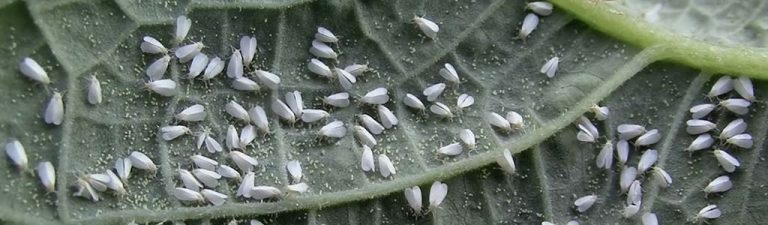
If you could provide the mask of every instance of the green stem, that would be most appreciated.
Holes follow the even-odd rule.
[[[630,44],[643,48],[654,46],[666,46],[660,55],[661,59],[680,63],[712,73],[721,74],[745,75],[757,79],[768,80],[768,52],[765,48],[747,47],[729,47],[715,45],[711,43],[682,36],[650,25],[639,18],[630,16],[606,4],[602,4],[596,0],[550,0],[560,9],[567,11],[578,19],[588,24],[593,28]]]

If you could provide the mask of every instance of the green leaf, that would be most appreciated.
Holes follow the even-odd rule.
[[[57,193],[45,194],[32,171],[18,173],[8,160],[0,160],[0,221],[21,224],[115,224],[178,221],[215,224],[257,218],[269,224],[537,224],[545,220],[562,224],[574,218],[584,224],[637,223],[642,212],[655,212],[663,224],[684,224],[707,204],[718,204],[725,213],[714,224],[759,222],[767,207],[763,197],[766,168],[762,161],[768,113],[763,102],[756,101],[746,119],[756,142],[754,149],[731,151],[743,164],[732,176],[734,190],[704,199],[701,189],[712,179],[723,173],[710,153],[703,151],[690,155],[682,150],[694,139],[683,130],[690,106],[704,102],[715,73],[728,72],[765,77],[763,49],[721,44],[708,37],[693,39],[637,22],[636,17],[615,12],[642,7],[631,2],[616,10],[602,3],[556,0],[556,14],[543,18],[537,30],[525,40],[514,39],[525,13],[523,1],[500,1],[445,2],[295,1],[232,2],[228,1],[75,1],[41,2],[0,2],[0,86],[0,101],[6,104],[0,112],[0,140],[18,138],[26,147],[31,166],[42,160],[52,161],[57,170]],[[238,182],[223,182],[217,190],[231,197],[224,206],[192,205],[177,201],[171,193],[178,185],[175,168],[193,168],[188,156],[202,154],[234,167],[226,153],[211,154],[195,148],[195,137],[188,135],[169,142],[158,137],[159,127],[169,124],[186,124],[196,132],[207,126],[222,144],[227,125],[244,126],[221,110],[233,98],[247,107],[259,105],[267,107],[272,133],[261,136],[245,151],[259,160],[256,184],[283,187],[289,183],[285,165],[288,160],[300,160],[310,192],[264,203],[235,197]],[[315,132],[324,124],[281,123],[269,109],[269,100],[293,90],[301,90],[307,108],[330,109],[333,118],[354,125],[356,115],[364,112],[378,118],[373,107],[354,103],[348,108],[336,109],[323,106],[320,98],[342,90],[336,82],[317,77],[306,70],[309,46],[317,26],[325,26],[341,37],[339,66],[364,62],[375,70],[362,76],[350,94],[360,96],[377,87],[388,87],[392,101],[386,104],[399,117],[401,124],[376,137],[380,144],[373,151],[393,158],[398,173],[389,180],[376,173],[363,173],[359,167],[361,149],[351,133],[341,139],[320,140]],[[279,90],[247,93],[232,90],[224,74],[208,83],[183,79],[187,65],[173,61],[166,76],[178,81],[182,94],[167,99],[143,90],[144,68],[159,56],[140,53],[140,37],[151,35],[170,47],[175,17],[186,14],[194,22],[186,43],[202,40],[207,46],[202,52],[227,59],[242,35],[254,35],[260,42],[254,67],[277,73],[283,81]],[[593,161],[602,144],[577,143],[574,121],[596,103],[611,107],[611,119],[596,123],[605,139],[616,139],[615,126],[624,123],[636,123],[659,129],[665,137],[653,147],[660,151],[659,165],[670,173],[675,181],[669,189],[657,189],[648,175],[644,179],[643,211],[632,219],[621,218],[625,197],[618,190],[619,165],[612,170],[596,169]],[[96,203],[72,195],[74,181],[83,174],[105,172],[120,157],[125,157],[132,151],[143,151],[161,167],[156,175],[134,169],[124,196],[101,193],[105,199]],[[449,86],[440,101],[452,106],[461,92],[474,96],[477,103],[451,119],[438,119],[433,113],[410,110],[400,102],[406,92],[419,96],[424,86],[443,81],[437,73],[445,62],[456,66],[463,83]],[[426,202],[430,183],[439,180],[449,185],[448,197],[441,207],[423,215],[413,215],[402,194],[402,189],[420,184]],[[511,109],[522,113],[526,121],[526,129],[509,133],[496,131],[483,119],[488,112],[504,114]],[[60,126],[45,125],[40,114],[53,90],[65,92],[65,122]],[[478,137],[478,147],[455,157],[438,156],[437,148],[458,141],[459,129],[470,128]],[[18,72],[18,62],[29,55],[44,67],[53,81],[48,87],[35,83]],[[209,115],[203,123],[185,123],[172,119],[174,114],[195,103],[205,105]],[[85,99],[86,77],[94,75],[102,81],[105,103],[90,106]],[[414,15],[425,16],[441,26],[437,40],[426,39],[410,21]],[[503,148],[514,152],[520,173],[509,175],[498,169],[494,160]],[[571,206],[577,197],[596,193],[600,200],[588,211],[579,215]],[[553,80],[538,72],[542,64],[555,55],[561,57],[560,70]],[[721,128],[735,117],[722,109],[711,117]],[[766,98],[764,81],[755,81],[758,100]],[[636,165],[640,153],[634,148],[628,165]],[[747,46],[762,46],[757,38]],[[759,17],[743,23],[757,23]]]

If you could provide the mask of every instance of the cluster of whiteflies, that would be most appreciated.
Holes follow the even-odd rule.
[[[156,165],[148,156],[141,152],[133,151],[128,157],[124,158],[121,157],[116,160],[113,170],[108,168],[104,173],[98,173],[88,174],[78,177],[75,186],[76,190],[74,195],[88,199],[95,202],[100,201],[101,197],[99,193],[102,192],[111,191],[119,195],[127,194],[125,186],[131,176],[131,172],[133,168],[144,170],[154,175],[158,169]]]

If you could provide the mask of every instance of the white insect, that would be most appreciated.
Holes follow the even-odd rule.
[[[700,134],[711,131],[712,130],[716,128],[715,124],[711,122],[706,120],[705,120],[694,119],[686,121],[687,128],[686,126],[686,132],[693,135]]]
[[[457,108],[461,109],[466,108],[474,104],[475,102],[475,98],[467,94],[461,94],[457,99]]]
[[[719,102],[719,105],[738,115],[744,115],[748,113],[751,102],[744,99],[728,99]]]
[[[232,179],[239,180],[241,179],[241,174],[231,167],[226,165],[220,165],[215,171],[223,177]]]
[[[64,106],[62,96],[59,92],[54,92],[47,105],[44,115],[44,121],[49,124],[59,125],[63,122],[64,116]]]
[[[195,169],[191,172],[197,179],[207,187],[214,188],[218,186],[218,181],[222,176],[219,174],[211,170],[203,169]]]
[[[722,76],[712,85],[711,89],[707,95],[707,97],[713,98],[724,94],[729,92],[734,89],[733,88],[733,84],[732,79],[730,76]]]
[[[276,98],[272,100],[271,107],[272,111],[276,114],[282,119],[288,122],[293,123],[296,121],[296,117],[292,111],[290,107],[287,106],[284,102],[279,99]]]
[[[581,197],[574,201],[574,205],[576,206],[577,211],[581,212],[582,213],[589,209],[595,203],[597,199],[597,195],[589,195]]]
[[[131,162],[132,167],[139,168],[137,169],[147,170],[154,173],[157,169],[156,165],[148,156],[143,153],[137,151],[133,151],[129,156],[129,158]]]
[[[363,96],[361,100],[365,103],[370,104],[379,105],[387,103],[389,101],[388,90],[385,88],[381,87],[373,90],[367,93]]]
[[[451,156],[455,156],[461,154],[463,151],[463,147],[460,143],[456,142],[442,147],[438,149],[438,153],[445,155]]]
[[[178,187],[174,189],[174,193],[173,193],[176,198],[181,201],[188,202],[201,203],[205,201],[205,199],[199,192],[185,188],[182,188]]]
[[[431,39],[435,39],[440,29],[438,25],[432,21],[423,17],[415,16],[414,16],[413,20],[417,25],[418,27],[425,36]]]
[[[734,136],[745,132],[747,128],[747,124],[745,123],[743,119],[739,118],[732,121],[722,130],[719,136],[720,139],[726,139],[730,138]]]
[[[353,75],[346,71],[342,69],[338,68],[334,68],[334,73],[336,74],[340,84],[344,90],[351,90],[354,86],[354,85],[357,81],[357,79]]]
[[[534,2],[531,2],[527,3],[526,8],[541,16],[546,16],[551,15],[551,14],[553,10],[553,6],[551,3],[542,1],[538,1]]]
[[[73,195],[76,196],[80,196],[84,198],[88,199],[94,202],[98,202],[101,198],[98,193],[86,180],[79,178],[78,178],[76,182],[76,186],[77,190]]]
[[[727,175],[724,175],[716,178],[709,183],[704,189],[703,191],[707,194],[714,193],[718,193],[727,191],[731,189],[733,185],[731,180],[730,179]]]
[[[270,186],[256,186],[250,189],[250,198],[257,200],[276,198],[282,195],[284,193],[278,189],[274,187]]]
[[[281,78],[275,74],[267,71],[261,70],[256,70],[255,73],[256,76],[262,84],[273,90],[277,90],[281,82]]]
[[[231,116],[235,118],[244,122],[250,122],[250,118],[248,113],[244,107],[232,99],[230,102],[225,105],[225,111]]]
[[[240,50],[234,50],[230,57],[229,61],[227,65],[227,69],[226,73],[229,78],[236,78],[243,77],[244,71],[243,63],[243,59]]]
[[[697,215],[696,218],[697,220],[706,219],[712,219],[719,218],[722,214],[721,210],[719,209],[718,209],[717,205],[708,205],[700,210]]]
[[[610,169],[613,164],[613,144],[610,140],[605,143],[605,144],[599,153],[596,158],[596,165],[599,169],[600,168]]]
[[[399,121],[392,111],[385,106],[383,105],[378,105],[377,110],[379,118],[385,128],[390,129],[394,126],[398,125]]]
[[[323,102],[326,104],[336,107],[340,107],[341,108],[349,106],[350,103],[349,98],[349,94],[346,92],[340,92],[342,93],[337,93],[323,98]]]
[[[152,54],[156,54],[160,53],[165,54],[168,52],[167,48],[160,42],[154,38],[149,36],[145,36],[141,39],[144,41],[140,44],[140,50],[141,48],[142,52]]]
[[[269,133],[269,125],[267,116],[263,108],[262,107],[257,105],[257,106],[252,107],[249,111],[250,120],[263,132],[265,133]]]
[[[689,111],[691,114],[692,119],[700,119],[705,117],[716,108],[716,105],[707,103],[708,104],[701,104],[691,107]]]
[[[620,162],[623,164],[626,164],[629,154],[629,145],[627,141],[625,140],[618,140],[616,146],[616,153]]]
[[[176,90],[176,84],[177,83],[172,80],[168,79],[163,79],[161,80],[151,81],[145,84],[145,87],[153,92],[166,97],[173,96],[177,93]]]
[[[111,179],[108,175],[104,174],[87,174],[89,175],[85,175],[85,180],[89,183],[91,187],[97,191],[102,192],[106,191],[108,187],[109,186],[107,186]]]
[[[297,91],[292,91],[294,92],[287,92],[285,95],[285,102],[290,109],[296,117],[300,117],[302,114],[304,107],[303,99],[301,95],[301,92]]]
[[[559,61],[559,57],[552,57],[541,67],[540,72],[540,73],[545,74],[548,78],[552,78],[555,76],[558,69]]]
[[[311,58],[309,63],[308,65],[308,69],[312,72],[316,74],[329,79],[334,79],[333,74],[331,70],[326,64],[319,60],[315,58]]]
[[[657,128],[646,132],[642,135],[638,137],[634,144],[636,146],[646,146],[654,144],[658,142],[661,138],[661,136]]]
[[[624,209],[622,214],[624,218],[630,218],[638,213],[640,209],[640,205],[638,204],[628,204]]]
[[[448,187],[447,184],[443,183],[439,181],[434,181],[430,189],[429,200],[429,210],[433,210],[439,207],[447,196]]]
[[[457,72],[454,67],[454,66],[449,63],[445,63],[443,68],[440,69],[439,74],[445,79],[449,82],[457,84],[460,83],[460,79]]]
[[[581,116],[577,125],[580,131],[577,134],[577,140],[584,142],[595,142],[599,136],[599,132],[598,130],[590,120],[583,116]]]
[[[459,133],[459,137],[462,142],[470,149],[474,149],[476,146],[476,139],[474,134],[471,130],[467,129],[462,129]]]
[[[292,183],[297,183],[301,180],[303,176],[302,172],[302,168],[299,161],[297,160],[291,160],[293,161],[289,161],[286,165],[286,168],[290,176]]]
[[[403,99],[403,103],[408,106],[414,109],[423,110],[427,109],[426,108],[425,106],[419,98],[409,93],[407,93]]]
[[[207,55],[203,53],[199,53],[192,59],[192,63],[190,64],[188,73],[187,74],[187,78],[189,79],[193,79],[200,75],[205,69],[209,62],[209,59]]]
[[[412,186],[414,187],[404,189],[404,193],[405,197],[408,203],[408,204],[415,213],[418,214],[420,213],[423,206],[422,205],[422,195],[421,190],[419,186]]]
[[[253,167],[257,166],[258,165],[258,161],[254,158],[242,152],[238,151],[231,151],[230,154],[229,154],[233,162],[237,165],[240,170],[246,173],[253,171]]]
[[[327,124],[321,128],[318,132],[319,135],[325,137],[337,138],[341,138],[345,136],[346,134],[347,128],[345,127],[343,122],[339,121],[334,121]]]
[[[243,127],[240,133],[239,142],[239,146],[244,148],[254,141],[257,135],[257,131],[255,127],[249,124]]]
[[[362,145],[373,146],[377,145],[377,142],[370,132],[367,131],[364,127],[355,125],[353,128],[355,133],[355,136],[357,139],[361,144]]]
[[[714,140],[711,136],[711,135],[706,133],[698,136],[685,150],[688,151],[692,151],[690,152],[706,149],[710,147],[714,144]]]
[[[255,174],[252,172],[246,172],[246,174],[243,178],[236,193],[236,196],[242,196],[246,198],[250,198],[251,196],[251,192],[254,187]]]
[[[115,163],[114,167],[120,180],[124,182],[125,184],[130,177],[130,173],[133,166],[131,161],[130,158],[118,158]]]
[[[747,149],[752,147],[753,145],[753,140],[751,135],[746,133],[735,135],[734,136],[727,139],[726,142],[729,144],[737,146],[743,148]]]
[[[195,191],[198,191],[205,186],[201,183],[186,169],[177,169],[177,172],[182,183],[185,188]]]
[[[172,126],[165,126],[160,128],[161,138],[162,136],[163,140],[169,141],[181,136],[190,132],[190,130],[188,127],[179,125],[176,125]]]
[[[631,184],[627,193],[627,201],[626,199],[627,204],[640,204],[642,200],[642,191],[641,182],[638,180],[634,180]]]
[[[47,192],[54,192],[55,190],[55,182],[56,178],[55,173],[55,168],[54,168],[52,163],[48,161],[43,161],[38,164],[37,169],[37,173],[41,183],[45,188]]]
[[[5,146],[5,151],[7,155],[11,160],[14,165],[21,171],[25,170],[28,166],[28,159],[24,148],[22,144],[16,139],[11,139]]]
[[[224,194],[208,189],[203,189],[200,193],[204,198],[207,201],[216,206],[218,206],[224,204],[228,198],[228,196]]]
[[[192,24],[191,20],[184,16],[180,16],[176,18],[175,34],[174,39],[175,43],[179,43],[183,41],[187,35],[190,29]]]
[[[641,219],[642,225],[657,225],[659,224],[658,219],[655,213],[646,213],[642,215]]]
[[[194,58],[205,46],[201,42],[197,42],[195,43],[179,47],[180,48],[176,49],[174,53],[181,63],[185,63]]]
[[[641,174],[648,170],[649,168],[655,164],[658,158],[658,154],[657,150],[652,149],[648,149],[642,154],[639,162],[637,166],[638,172],[638,174]]]
[[[381,175],[386,178],[396,174],[396,171],[394,166],[391,160],[386,155],[382,154],[380,154],[378,158],[379,166],[379,170]]]
[[[626,192],[637,176],[637,169],[634,167],[624,167],[621,172],[620,177],[619,185],[622,192]]]
[[[227,131],[225,141],[225,143],[229,151],[230,150],[237,149],[241,148],[239,140],[239,136],[236,129],[233,125],[229,125]]]
[[[108,188],[116,192],[121,195],[126,193],[126,191],[123,184],[117,175],[116,176],[112,170],[107,170],[105,174],[109,177],[109,181],[107,184]]]
[[[618,126],[617,127],[617,131],[619,134],[619,138],[623,140],[630,140],[643,134],[646,133],[646,128],[643,126],[635,124],[622,124]]]
[[[652,171],[653,173],[652,175],[653,179],[656,183],[658,185],[663,188],[665,188],[672,184],[673,181],[670,175],[664,170],[658,167],[654,167]]]
[[[590,109],[595,115],[595,118],[600,121],[606,120],[609,117],[610,113],[610,109],[606,106],[593,105]]]
[[[500,168],[506,172],[511,174],[515,174],[516,172],[516,166],[513,158],[511,152],[507,149],[502,150],[502,154],[496,157],[496,161]]]
[[[94,105],[99,104],[102,102],[102,91],[100,81],[93,75],[88,78],[87,97],[87,99],[89,103]]]
[[[223,71],[225,66],[224,61],[219,58],[220,57],[215,57],[209,61],[203,73],[202,80],[209,80],[213,78],[219,74]],[[193,59],[193,63],[194,65],[194,61]]]
[[[196,167],[207,170],[212,171],[214,171],[219,164],[217,161],[201,155],[197,154],[189,157],[192,160]]]
[[[500,115],[494,112],[489,112],[486,117],[489,123],[493,126],[499,129],[504,131],[508,131],[512,130],[512,127],[509,121]]]
[[[715,156],[721,167],[727,172],[731,173],[735,171],[736,167],[740,167],[740,162],[734,157],[728,153],[722,150],[714,150],[713,153]]]
[[[755,100],[754,91],[753,85],[749,77],[741,76],[740,77],[736,79],[733,83],[733,87],[736,92],[743,98],[750,101],[754,101]]]
[[[369,69],[370,68],[366,65],[368,64],[353,64],[344,68],[344,70],[355,76],[359,76],[368,71]]]
[[[207,135],[205,136],[204,142],[209,153],[222,152],[223,150],[223,148],[220,143],[213,138]]]
[[[528,13],[525,17],[518,35],[517,38],[525,40],[537,27],[539,23],[539,17],[532,13]]]
[[[33,58],[25,57],[20,63],[19,68],[22,73],[26,76],[31,79],[47,85],[51,82],[49,77],[47,73]]]
[[[509,111],[506,115],[505,119],[509,122],[512,128],[516,129],[520,129],[524,127],[524,121],[522,116],[518,113],[514,111]]]
[[[288,185],[286,186],[286,190],[290,192],[297,193],[302,193],[306,192],[309,188],[308,184],[304,183],[306,182],[302,182],[300,183]]]
[[[441,117],[448,118],[453,117],[454,115],[448,106],[440,102],[435,102],[434,104],[430,106],[430,111],[435,114]]]
[[[327,111],[318,109],[304,109],[302,112],[301,116],[301,120],[304,122],[309,123],[315,122],[325,118],[329,117],[330,115]]]
[[[256,53],[257,43],[256,37],[244,36],[240,39],[240,49],[242,58],[242,62],[244,66],[246,66],[250,65],[254,58]]]
[[[363,148],[363,152],[361,158],[361,167],[363,171],[367,172],[372,171],[370,172],[375,172],[375,168],[373,154],[372,150],[368,146],[364,145]]]
[[[316,32],[314,36],[316,40],[329,43],[334,43],[339,41],[338,37],[331,32],[331,31],[324,27],[318,27]]]
[[[384,130],[385,128],[378,122],[370,116],[366,114],[362,114],[357,116],[358,119],[362,124],[370,133],[375,134],[381,134]]]
[[[438,97],[442,94],[446,86],[446,84],[442,83],[437,83],[439,84],[435,84],[428,87],[423,90],[423,95],[427,97],[427,101],[432,102],[436,101]]]
[[[324,43],[316,40],[313,40],[311,44],[312,46],[309,50],[310,53],[316,57],[320,58],[335,59],[338,57],[338,54],[330,47]]]
[[[199,104],[195,104],[183,110],[179,113],[175,115],[175,118],[182,121],[195,122],[204,120],[206,116],[205,108],[204,106]]]

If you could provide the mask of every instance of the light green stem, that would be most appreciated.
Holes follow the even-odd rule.
[[[703,71],[718,74],[745,75],[757,79],[768,80],[768,49],[752,47],[730,47],[720,46],[707,42],[693,39],[658,28],[652,26],[639,18],[630,16],[598,0],[551,0],[558,8],[566,11],[593,28],[630,44],[643,48],[654,46],[666,46],[660,55],[661,59],[684,64]]]

